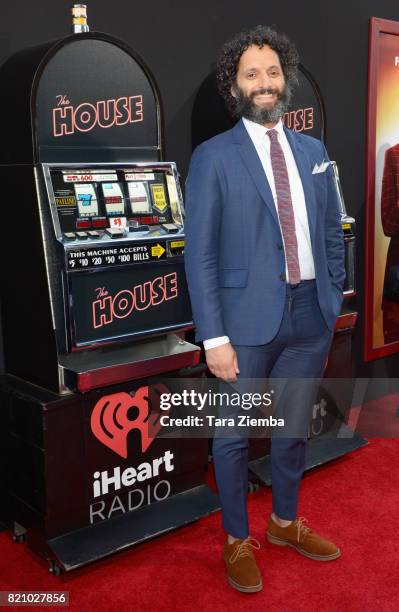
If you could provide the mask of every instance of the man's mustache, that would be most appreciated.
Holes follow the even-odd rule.
[[[252,92],[249,97],[252,101],[257,95],[263,95],[268,94],[280,96],[280,91],[276,89],[270,88],[261,88]]]

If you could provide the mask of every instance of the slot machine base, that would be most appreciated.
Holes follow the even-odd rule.
[[[168,499],[101,523],[65,534],[47,541],[46,551],[41,554],[47,559],[51,573],[57,574],[64,571],[70,571],[99,560],[160,535],[191,523],[220,509],[219,497],[209,489],[206,485],[202,485],[176,495]],[[31,546],[28,535],[28,545]],[[32,548],[36,548],[34,542]]]
[[[321,404],[324,398],[326,411],[323,418],[315,411],[310,428],[311,433],[308,445],[305,471],[333,460],[368,444],[367,440],[360,436],[344,423],[349,414],[352,404],[354,388],[354,382],[352,378],[352,337],[358,314],[346,305],[338,319],[326,369],[324,374],[325,378],[321,382],[317,401],[315,408]],[[270,439],[252,439],[249,445],[249,462],[250,478],[255,483],[271,487]],[[329,428],[340,424],[339,433],[333,435]],[[336,378],[339,382],[335,383]]]
[[[103,436],[93,424],[93,415],[99,403],[110,402],[114,396],[119,402],[144,386],[153,384],[150,378],[95,390],[85,394],[59,395],[7,375],[0,384],[0,413],[2,450],[0,454],[0,483],[2,498],[1,519],[13,532],[13,540],[17,543],[25,541],[33,552],[48,562],[50,572],[56,575],[75,569],[192,522],[219,509],[219,498],[205,483],[208,463],[208,440],[154,436],[143,450],[141,441],[145,432],[140,428],[130,432],[126,457],[113,447]]]
[[[342,437],[338,439],[331,438],[327,435],[312,439],[308,443],[305,471],[315,468],[355,450],[359,449],[368,444],[367,440],[352,432],[349,427],[343,427],[342,432]],[[249,468],[252,479],[261,484],[267,486],[272,486],[271,466],[270,455],[267,455],[249,462]],[[346,432],[348,437],[344,438]]]

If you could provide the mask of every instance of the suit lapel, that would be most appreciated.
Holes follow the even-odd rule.
[[[267,178],[255,147],[241,119],[233,128],[233,141],[239,145],[239,152],[244,164],[252,178],[260,195],[270,211],[278,226],[279,222],[273,197]]]
[[[310,233],[313,245],[313,239],[315,234],[316,214],[316,202],[314,188],[312,184],[311,166],[307,155],[300,141],[293,132],[284,127],[284,130],[288,140],[295,159],[303,187],[308,218]]]

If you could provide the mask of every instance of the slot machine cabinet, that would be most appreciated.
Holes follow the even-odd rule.
[[[9,263],[3,271],[2,307],[6,372],[55,392],[87,391],[102,370],[110,384],[142,376],[195,365],[198,361],[199,349],[173,334],[192,327],[190,307],[183,271],[184,230],[182,201],[177,170],[174,164],[160,161],[163,156],[160,100],[156,85],[148,70],[124,44],[101,34],[86,33],[68,37],[57,43],[19,53],[6,63],[1,76],[4,89],[0,102],[2,112],[7,116],[0,170],[5,196],[13,204],[10,231],[2,246],[2,253]],[[141,292],[153,294],[151,307],[147,307],[148,294],[127,316],[131,300]],[[104,311],[97,318],[88,312],[102,305],[113,312],[112,316]],[[23,230],[17,239],[11,228],[17,225]],[[146,338],[144,345],[135,341]]]
[[[3,423],[7,423],[7,457],[3,458],[2,472],[9,474],[7,489],[16,540],[26,536],[30,547],[48,560],[52,573],[75,568],[193,520],[218,508],[218,498],[204,485],[208,440],[161,439],[149,433],[150,404],[145,395],[159,374],[175,377],[202,375],[198,347],[184,340],[184,332],[194,327],[184,273],[184,210],[176,164],[164,160],[162,110],[157,85],[143,61],[124,43],[103,33],[85,32],[13,55],[0,70],[0,108],[5,120],[0,155],[0,179],[10,215],[1,249],[6,265],[2,266],[1,298],[6,376],[1,388]],[[119,414],[131,411],[130,422],[122,428]],[[98,489],[99,476],[115,484]],[[110,421],[103,421],[107,408]]]

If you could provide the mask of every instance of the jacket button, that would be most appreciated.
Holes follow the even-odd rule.
[[[280,277],[280,280],[284,282],[286,281],[286,277],[285,274],[280,274],[279,279]]]
[[[283,245],[281,244],[277,244],[278,251],[279,249],[280,251],[283,250]]]

